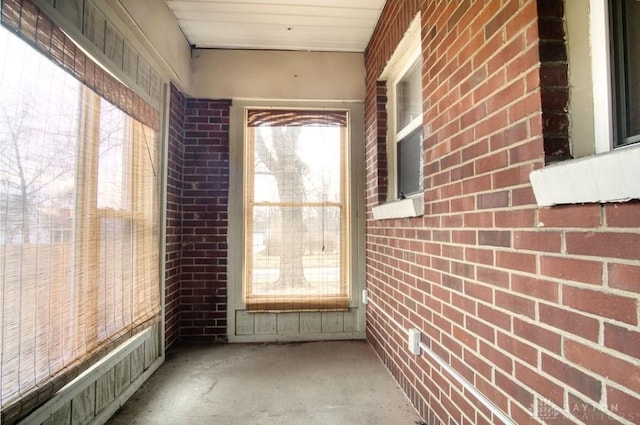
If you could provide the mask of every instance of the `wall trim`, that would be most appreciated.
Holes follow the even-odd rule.
[[[21,425],[40,424],[47,420],[50,416],[62,408],[67,403],[84,391],[90,386],[95,384],[98,379],[106,374],[120,362],[148,341],[154,341],[160,345],[158,338],[164,337],[160,333],[160,328],[159,324],[147,329],[132,337],[100,361],[88,369],[61,389],[48,401],[20,422]],[[116,398],[106,410],[111,410],[111,414],[107,416],[102,412],[95,417],[93,423],[102,424],[155,372],[165,360],[164,352],[159,351],[159,355],[139,377],[134,380],[121,395]]]
[[[149,52],[149,47],[142,45],[120,17],[104,2],[96,2],[88,1],[80,6],[80,22],[76,22],[61,11],[52,2],[44,0],[33,0],[36,5],[54,22],[67,33],[70,38],[98,64],[106,71],[132,89],[145,100],[160,110],[163,99],[162,83],[168,80],[165,69],[162,65],[163,59]],[[130,47],[137,63],[135,70],[136,75],[132,75],[134,71],[133,66],[129,73],[125,64],[126,49],[125,45]],[[110,44],[104,35],[106,26],[111,27],[121,37],[116,44]],[[94,25],[90,25],[87,16],[91,14],[95,21]],[[159,69],[163,70],[165,75],[160,76]],[[141,62],[147,66],[141,67]]]

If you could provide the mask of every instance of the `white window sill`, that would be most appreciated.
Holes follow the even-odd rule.
[[[403,199],[390,202],[373,207],[372,211],[374,219],[378,220],[387,219],[405,218],[422,216],[424,213],[424,193],[420,193]]]
[[[615,202],[626,201],[632,199],[640,199],[640,144],[605,153],[555,164],[533,171],[529,176],[538,206],[547,206],[563,204]]]

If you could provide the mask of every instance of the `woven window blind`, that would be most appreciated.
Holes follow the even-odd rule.
[[[0,383],[3,423],[12,423],[31,412],[23,406],[35,407],[48,399],[54,392],[136,332],[160,320],[159,232],[157,161],[159,113],[92,62],[30,2],[2,1],[2,24],[10,30],[0,28],[0,231]]]
[[[348,265],[348,216],[346,168],[348,116],[347,111],[251,109],[247,111],[247,132],[245,166],[246,191],[245,196],[245,271],[244,300],[249,311],[342,310],[348,308],[349,298]]]

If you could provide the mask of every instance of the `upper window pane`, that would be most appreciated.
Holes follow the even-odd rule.
[[[421,72],[420,61],[416,60],[409,70],[398,83],[396,88],[397,106],[397,125],[396,132],[401,130],[422,114],[421,99]]]
[[[255,152],[255,192],[256,202],[283,202],[290,203],[313,202],[338,202],[341,194],[340,178],[341,174],[341,162],[340,127],[256,127],[255,132],[256,143]]]
[[[126,161],[124,146],[127,136],[125,128],[125,124],[128,117],[122,111],[103,99],[100,99],[100,128],[98,160],[98,179],[97,202],[98,208],[109,208],[114,210],[131,209],[125,195],[127,181],[122,180],[128,177],[130,173],[124,173]]]
[[[311,202],[340,202],[343,189],[341,183],[344,170],[342,136],[346,127],[346,113],[308,111],[304,112],[250,110],[248,115],[249,125],[255,140],[253,147],[254,166],[255,172],[253,190],[255,203],[282,203],[295,204]]]

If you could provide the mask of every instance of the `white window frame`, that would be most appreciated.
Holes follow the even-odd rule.
[[[613,109],[610,59],[612,54],[610,50],[609,23],[607,0],[590,0],[589,11],[588,39],[591,45],[591,68],[592,80],[594,136],[595,140],[594,150],[596,154],[609,152],[613,146],[613,129],[614,125],[612,113]]]
[[[396,86],[413,68],[416,62],[422,62],[421,33],[421,24],[420,13],[418,13],[410,25],[391,58],[380,76],[380,80],[387,81],[387,143],[386,147],[387,159],[387,187],[386,202],[372,208],[374,219],[385,219],[411,217],[416,217],[424,214],[424,191],[410,195],[403,199],[399,199],[398,188],[397,144],[423,124],[422,113],[401,129],[397,129],[396,104]]]
[[[387,121],[388,125],[387,140],[387,153],[389,160],[393,165],[390,169],[389,178],[388,199],[394,200],[402,198],[402,195],[398,193],[399,180],[398,159],[399,144],[416,130],[422,127],[422,112],[402,128],[398,128],[398,86],[416,66],[421,66],[421,62],[422,58],[420,48],[412,46],[409,56],[398,74],[391,77],[387,80]]]
[[[561,162],[533,171],[530,177],[537,203],[541,206],[595,202],[617,202],[640,198],[640,186],[636,185],[640,178],[640,144],[614,148],[613,86],[612,82],[608,0],[589,0],[589,9],[585,10],[583,2],[565,2],[570,84],[572,153],[577,159]]]

